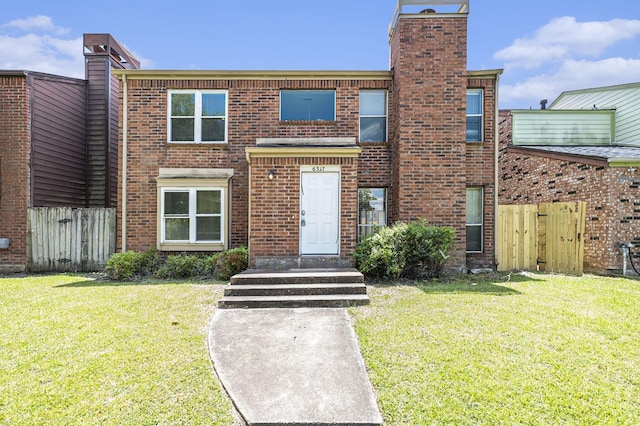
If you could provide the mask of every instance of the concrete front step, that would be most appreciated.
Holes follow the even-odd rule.
[[[364,277],[360,272],[352,268],[337,269],[292,269],[280,271],[268,270],[248,270],[233,276],[230,281],[232,285],[271,284],[296,284],[319,283],[364,283]]]
[[[230,283],[225,289],[223,298],[218,303],[219,308],[273,308],[280,307],[284,308],[305,307],[344,307],[367,304],[369,303],[363,276],[360,272],[352,268],[340,269],[296,269],[275,271],[271,270],[249,270],[231,277]]]
[[[230,285],[225,288],[224,296],[270,296],[293,295],[307,295],[352,294],[366,294],[366,286],[362,283],[311,283],[309,284],[264,284],[242,285]]]
[[[314,307],[337,308],[365,305],[370,303],[367,294],[353,294],[347,295],[341,294],[339,295],[330,295],[276,296],[225,296],[219,303],[218,307],[223,309],[238,308],[293,308]]]

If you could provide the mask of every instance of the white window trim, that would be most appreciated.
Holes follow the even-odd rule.
[[[228,143],[228,90],[189,90],[181,89],[179,90],[169,90],[167,98],[167,142],[171,144],[224,144]],[[194,117],[194,141],[175,141],[171,140],[172,130],[172,113],[171,109],[172,103],[171,96],[174,94],[185,94],[183,93],[195,94],[195,110],[196,114]],[[202,141],[202,94],[225,94],[225,116],[206,116],[207,119],[221,118],[224,122],[224,141]],[[182,117],[189,118],[186,116],[176,116],[176,118]]]
[[[484,197],[485,193],[484,191],[484,187],[480,186],[471,186],[466,189],[479,189],[481,194],[480,193],[480,198],[481,202],[480,209],[481,215],[480,213],[481,223],[466,223],[465,228],[465,235],[466,233],[466,227],[472,226],[473,227],[480,227],[480,250],[476,251],[476,250],[471,251],[467,250],[466,249],[466,253],[484,253]]]
[[[160,233],[161,244],[221,244],[225,239],[224,225],[225,195],[226,189],[223,187],[200,187],[196,188],[174,187],[163,187],[161,190],[161,204],[162,208],[161,215],[162,219],[161,224],[161,235]],[[189,240],[169,240],[165,238],[165,220],[164,204],[165,194],[169,192],[188,192],[189,196],[189,211],[188,215],[189,223]],[[200,241],[196,239],[196,222],[198,217],[215,217],[217,216],[221,218],[221,238],[218,240],[204,240]],[[197,214],[196,210],[197,198],[197,193],[201,191],[220,191],[221,195],[221,212],[218,214]]]
[[[382,226],[387,226],[388,222],[388,188],[384,187],[358,187],[358,196],[357,219],[357,238],[358,242],[362,241],[361,236],[361,229],[364,227],[368,227],[370,228],[374,226],[379,226],[377,225],[364,225],[360,223],[360,201],[359,203],[360,190],[369,189],[373,190],[374,189],[384,189],[384,203],[385,207],[384,214],[384,219],[385,225]]]
[[[359,132],[358,141],[362,140],[361,139],[361,118],[378,118],[385,117],[385,130],[384,141],[372,142],[362,142],[365,143],[388,143],[388,133],[389,129],[388,116],[388,103],[389,101],[388,90],[384,89],[360,89],[359,96],[363,92],[374,92],[381,91],[385,92],[385,115],[373,115],[359,114],[358,124],[359,126]],[[360,104],[358,108],[360,112]]]
[[[484,143],[484,128],[485,130],[484,121],[484,89],[467,89],[467,93],[479,93],[480,97],[480,105],[481,109],[480,113],[476,114],[466,114],[466,117],[480,117],[480,140],[476,141],[472,141],[466,140],[467,143]],[[465,135],[466,133],[466,126],[465,128]]]
[[[233,169],[205,169],[161,168],[159,175],[156,179],[157,183],[157,249],[163,251],[221,251],[228,248],[228,240],[231,224],[230,180],[234,173]],[[198,190],[221,190],[221,241],[195,241],[195,209],[192,213],[191,207],[195,205],[195,197]],[[164,241],[164,192],[171,191],[184,191],[189,190],[190,196],[190,241]]]

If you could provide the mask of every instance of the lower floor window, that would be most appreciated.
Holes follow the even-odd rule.
[[[466,252],[483,252],[483,187],[470,187],[466,189]]]
[[[358,242],[374,233],[376,229],[387,224],[386,188],[360,188],[358,192],[359,199],[358,206]]]
[[[160,168],[157,183],[157,249],[167,251],[220,251],[228,248],[228,237],[230,225],[230,181],[233,176],[233,169],[177,168]]]
[[[163,208],[162,217],[162,233],[161,242],[167,242],[171,241],[192,243],[205,242],[221,242],[223,238],[223,188],[194,189],[173,189],[167,188],[162,190],[162,204]]]

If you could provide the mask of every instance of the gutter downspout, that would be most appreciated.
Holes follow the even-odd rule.
[[[245,151],[246,159],[248,166],[248,215],[247,222],[248,226],[247,233],[247,244],[249,264],[251,268],[251,238],[252,234],[251,217],[252,205],[251,201],[252,187],[252,175],[251,154]]]
[[[499,219],[498,215],[499,205],[499,174],[498,170],[499,166],[499,133],[499,85],[500,73],[496,73],[495,92],[495,110],[494,114],[495,120],[494,130],[495,134],[494,139],[494,235],[493,239],[494,243],[494,269],[497,270],[498,264],[498,225]]]
[[[128,94],[127,75],[122,73],[123,91],[123,133],[122,140],[123,138],[122,155],[122,203],[121,201],[122,209],[121,217],[122,235],[122,244],[121,251],[124,252],[127,250],[127,162],[128,140]]]

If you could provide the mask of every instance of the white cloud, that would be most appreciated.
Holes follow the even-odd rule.
[[[16,19],[4,25],[4,27],[15,28],[25,31],[41,30],[47,32],[61,35],[63,34],[67,34],[71,31],[67,28],[55,26],[51,18],[44,15],[39,15],[37,16],[29,17],[25,19]]]
[[[57,38],[47,35],[28,34],[23,36],[16,37],[0,35],[0,69],[27,70],[42,72],[79,78],[84,78],[84,67],[83,44],[82,38],[68,39]]]
[[[0,26],[0,69],[19,70],[28,70],[78,78],[85,78],[85,64],[82,37],[64,37],[72,31],[68,29],[56,26],[51,18],[43,15],[21,19],[16,19]],[[132,52],[133,56],[140,60],[142,68],[150,68],[154,67],[154,61]]]
[[[500,107],[505,108],[537,108],[541,99],[553,100],[563,91],[620,84],[640,81],[640,61],[636,52],[630,52],[629,57],[621,57],[620,52],[616,52],[614,57],[606,58],[608,50],[621,41],[632,39],[640,35],[640,20],[618,19],[607,21],[579,22],[573,17],[562,17],[553,19],[536,31],[534,37],[517,39],[509,46],[495,53],[493,58],[504,63],[504,73],[500,90]],[[537,70],[534,76],[522,69]]]
[[[640,70],[640,59],[631,59],[615,57],[596,61],[568,59],[554,72],[535,76],[514,84],[501,84],[500,89],[500,97],[501,107],[518,108],[537,108],[539,99],[553,100],[563,91],[598,87],[635,82],[639,82]]]
[[[582,56],[597,57],[602,54],[605,49],[620,41],[634,38],[640,34],[640,20],[616,19],[609,21],[579,22],[573,17],[561,17],[553,19],[547,24],[537,30],[533,38],[519,38],[511,45],[495,53],[494,59],[506,62],[506,68],[522,67],[527,68],[534,68],[539,67],[550,61],[560,61],[569,57],[578,57]]]

